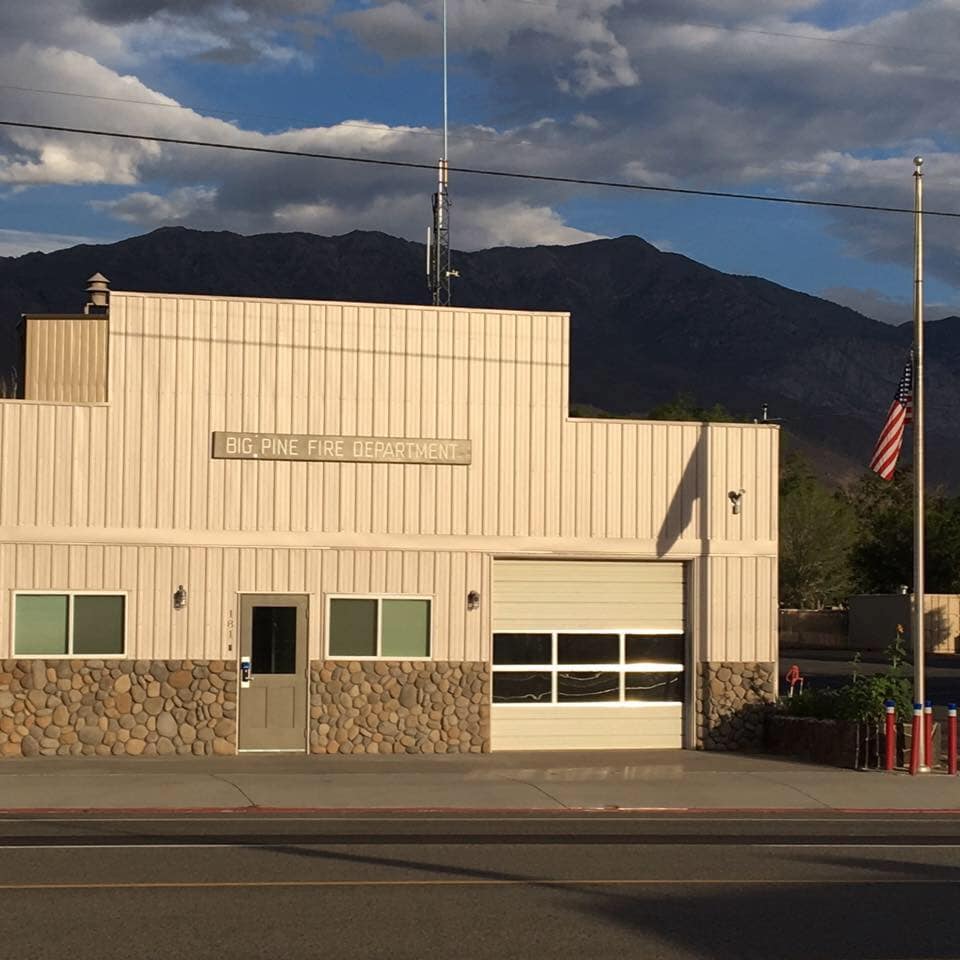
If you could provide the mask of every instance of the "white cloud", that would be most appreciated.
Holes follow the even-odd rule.
[[[874,289],[864,289],[848,287],[831,287],[823,290],[819,295],[829,300],[851,308],[873,319],[893,325],[899,325],[913,321],[913,304],[905,297],[892,297]],[[956,302],[927,302],[924,306],[924,316],[927,321],[960,315],[960,299]]]
[[[82,51],[106,64],[131,67],[146,60],[167,57],[195,57],[242,63],[258,60],[283,64],[293,62],[309,64],[308,52],[316,38],[327,33],[328,0],[147,0],[43,0],[34,3],[11,2],[0,5],[0,48],[14,48],[24,42]]]
[[[524,57],[547,61],[552,84],[559,90],[583,97],[619,87],[635,85],[639,80],[627,50],[607,24],[607,14],[621,5],[619,0],[575,0],[554,5],[546,2],[516,3],[488,2],[484,0],[450,0],[448,7],[448,32],[452,56],[484,55],[496,62]],[[440,29],[433,0],[390,0],[370,7],[342,14],[337,22],[386,59],[437,56],[440,40]]]
[[[823,289],[819,295],[826,299],[855,310],[875,320],[894,325],[905,323],[912,319],[912,303],[903,298],[892,297],[874,289],[863,289],[841,286]]]
[[[435,174],[428,169],[421,171],[220,151],[131,140],[94,139],[52,132],[8,128],[0,134],[0,181],[18,190],[54,183],[78,185],[117,185],[135,188],[116,199],[95,201],[94,208],[118,220],[144,228],[177,223],[204,229],[231,229],[246,233],[301,228],[327,234],[360,228],[379,229],[420,241],[430,218],[430,196],[435,188]],[[98,127],[108,110],[112,129],[143,129],[143,106],[123,99],[157,103],[161,107],[150,114],[150,129],[162,136],[328,154],[434,163],[438,145],[434,130],[411,126],[396,126],[356,120],[325,127],[297,128],[266,135],[184,109],[130,75],[121,75],[84,54],[23,45],[7,61],[25,86],[87,90],[107,100],[66,100],[70,125]],[[596,237],[595,233],[566,224],[551,206],[572,194],[573,188],[548,187],[528,182],[461,176],[453,174],[455,246],[466,249],[498,244],[568,243]],[[544,172],[569,172],[570,154],[562,148],[572,136],[582,139],[584,165],[603,144],[595,141],[595,129],[579,120],[570,125],[539,116],[530,123],[499,132],[489,127],[457,129],[457,149],[479,167],[501,166],[505,155]],[[28,99],[20,116],[29,117]]]
[[[522,3],[493,0],[450,0],[450,55],[463,84],[486,83],[495,117],[475,126],[453,125],[452,164],[669,185],[762,189],[868,203],[910,205],[910,156],[919,149],[928,154],[928,205],[960,210],[960,158],[954,135],[960,127],[960,99],[950,94],[960,74],[949,52],[960,43],[960,8],[954,0],[919,0],[906,9],[896,0],[855,0],[844,13],[842,0],[567,0]],[[334,13],[325,0],[47,0],[43,4],[0,5],[0,82],[163,103],[164,108],[23,94],[8,97],[4,114],[31,120],[39,103],[54,122],[141,130],[146,125],[161,135],[431,163],[438,153],[437,131],[406,125],[344,123],[264,134],[184,109],[142,80],[144,63],[190,57],[305,65]],[[334,232],[363,225],[421,240],[429,214],[432,173],[247,155],[7,129],[0,136],[0,180],[19,190],[49,183],[123,185],[131,193],[99,206],[107,214],[144,227],[170,222],[243,231],[295,228]],[[595,235],[556,213],[576,187],[453,175],[454,244],[463,248],[492,243],[572,242]],[[335,25],[385,59],[425,58],[434,66],[439,49],[439,27],[434,0],[389,0],[339,16]],[[911,239],[902,219],[876,214],[824,213],[825,220],[854,256],[909,264]],[[928,269],[960,285],[960,260],[952,222],[928,221]]]
[[[520,201],[490,206],[469,204],[457,215],[457,246],[466,249],[479,249],[499,245],[514,246],[553,245],[564,245],[600,239],[602,235],[575,228],[563,222],[559,214],[547,206],[531,206]],[[464,242],[458,240],[462,235]]]
[[[217,193],[215,188],[190,186],[175,189],[163,196],[144,191],[133,192],[116,201],[96,201],[92,204],[95,209],[105,210],[118,219],[142,226],[180,225],[209,215],[214,209]]]
[[[49,252],[70,247],[79,244],[92,242],[89,238],[71,235],[61,235],[49,233],[6,229],[0,229],[0,257],[15,257],[34,252]]]
[[[590,130],[597,130],[601,128],[600,122],[595,118],[585,113],[577,113],[573,119],[574,126]]]

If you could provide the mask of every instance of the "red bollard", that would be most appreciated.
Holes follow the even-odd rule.
[[[921,730],[922,704],[915,703],[913,707],[911,738],[910,775],[916,775],[919,771],[919,757]]]
[[[924,761],[927,768],[932,769],[940,759],[933,756],[933,730],[932,701],[926,699],[924,709]]]
[[[895,767],[896,757],[896,737],[895,702],[888,699],[885,703],[885,740],[886,744],[885,761],[885,771],[893,771]]]
[[[948,773],[955,776],[957,772],[957,705],[952,703],[948,705]]]

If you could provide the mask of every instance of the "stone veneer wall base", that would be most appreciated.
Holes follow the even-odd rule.
[[[236,672],[233,662],[196,660],[159,661],[86,659],[0,660],[0,756],[126,756],[235,754],[236,748]]]
[[[311,663],[310,751],[315,754],[358,753],[484,753],[490,750],[490,667],[484,662],[412,661],[376,661],[317,661]]]
[[[761,750],[763,745],[764,712],[776,699],[776,662],[702,662],[697,664],[696,690],[697,748],[709,750]]]

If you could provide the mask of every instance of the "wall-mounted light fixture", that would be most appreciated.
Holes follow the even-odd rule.
[[[728,491],[728,497],[732,506],[732,513],[736,515],[740,514],[741,510],[743,496],[746,491],[742,488],[735,491]]]
[[[187,603],[187,591],[181,583],[173,595],[173,607],[178,610],[184,608]]]
[[[467,593],[467,610],[474,610],[478,608],[480,604],[480,595],[478,591],[472,590]]]
[[[900,584],[898,590],[899,594],[905,596],[909,594],[910,590],[909,586],[905,584]]]

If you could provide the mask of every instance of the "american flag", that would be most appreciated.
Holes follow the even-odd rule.
[[[912,355],[907,362],[897,388],[894,399],[889,409],[886,421],[876,445],[870,465],[870,469],[877,473],[883,480],[891,480],[900,454],[905,427],[912,422],[913,387],[912,380]]]

